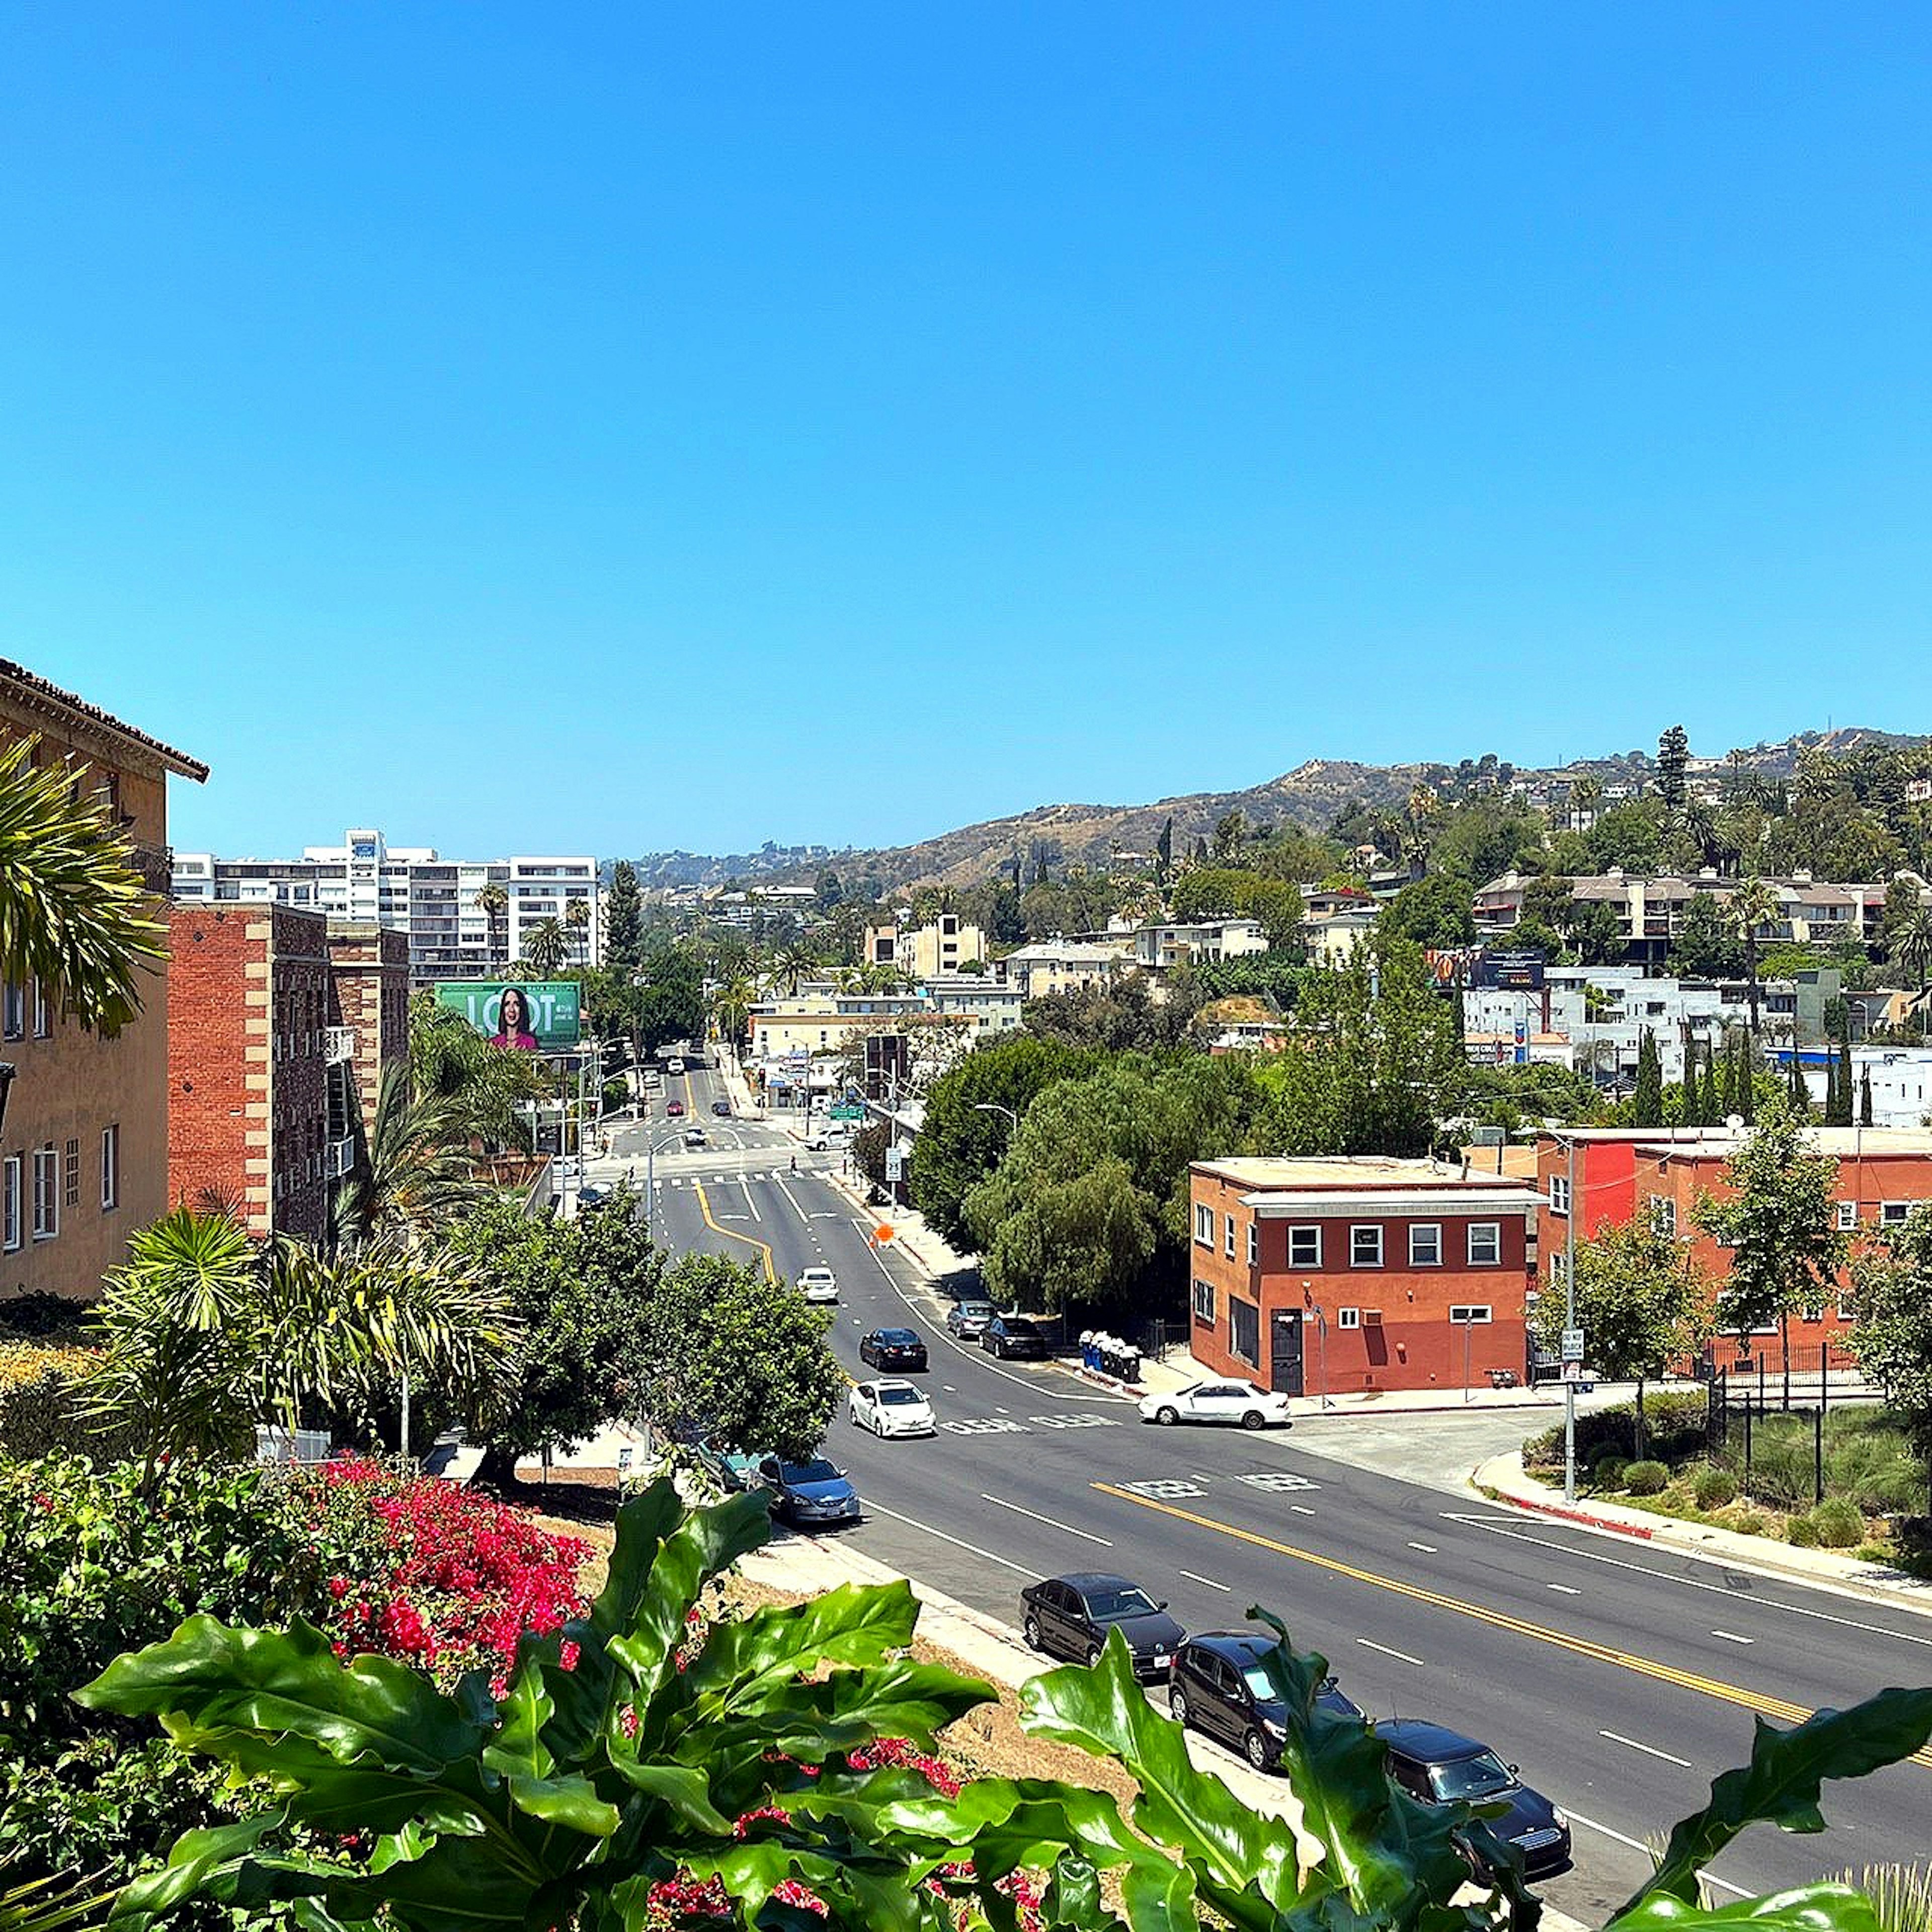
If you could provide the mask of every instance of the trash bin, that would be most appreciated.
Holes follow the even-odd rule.
[[[1082,1365],[1090,1370],[1099,1371],[1102,1366],[1101,1352],[1097,1343],[1090,1339],[1084,1339],[1080,1344]]]

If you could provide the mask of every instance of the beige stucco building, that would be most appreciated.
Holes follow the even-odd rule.
[[[0,1298],[40,1288],[84,1298],[97,1294],[104,1273],[124,1258],[128,1234],[165,1212],[167,1204],[167,976],[164,965],[142,976],[142,1010],[116,1039],[95,1036],[61,1017],[53,1000],[35,985],[6,984],[0,994],[0,1060],[15,1070],[0,1130]],[[36,764],[66,763],[79,789],[98,794],[128,841],[133,863],[157,896],[155,916],[165,930],[169,874],[166,783],[170,775],[205,781],[207,767],[20,666],[0,659],[0,745],[37,735]]]

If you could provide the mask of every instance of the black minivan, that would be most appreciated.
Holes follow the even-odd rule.
[[[1256,1769],[1271,1769],[1279,1762],[1285,1732],[1285,1710],[1260,1660],[1274,1646],[1274,1640],[1250,1632],[1200,1634],[1189,1639],[1176,1654],[1169,1677],[1168,1708],[1177,1723],[1196,1728],[1240,1751]],[[1329,1678],[1318,1695],[1320,1706],[1336,1715],[1361,1719],[1364,1714]]]

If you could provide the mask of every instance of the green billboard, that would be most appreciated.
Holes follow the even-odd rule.
[[[472,1027],[496,1044],[545,1052],[577,1046],[580,1039],[580,987],[577,982],[509,981],[439,982],[434,988],[437,1004],[461,1014]]]

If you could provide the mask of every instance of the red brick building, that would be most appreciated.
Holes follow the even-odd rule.
[[[1726,1252],[1697,1227],[1694,1214],[1700,1194],[1725,1194],[1724,1167],[1742,1136],[1722,1127],[1682,1129],[1586,1129],[1543,1134],[1538,1144],[1538,1188],[1543,1198],[1537,1234],[1544,1289],[1562,1292],[1573,1200],[1577,1240],[1584,1240],[1608,1224],[1622,1225],[1653,1200],[1715,1290],[1729,1270]],[[1838,1225],[1855,1241],[1906,1216],[1912,1206],[1932,1198],[1932,1133],[1920,1130],[1814,1127],[1812,1142],[1838,1160]],[[1834,1297],[1801,1312],[1790,1330],[1794,1367],[1816,1368],[1822,1343],[1840,1351],[1850,1324],[1847,1305]],[[1783,1367],[1781,1336],[1774,1330],[1753,1338],[1750,1354],[1775,1370]]]
[[[1531,1234],[1540,1198],[1520,1180],[1424,1160],[1365,1157],[1322,1159],[1240,1159],[1195,1164],[1191,1174],[1192,1352],[1211,1372],[1244,1376],[1288,1395],[1464,1387],[1487,1385],[1490,1370],[1526,1371],[1525,1294],[1534,1280]]]
[[[349,1055],[346,1070],[339,1059],[331,1060],[330,1134],[341,1172],[352,1162],[352,1144],[374,1120],[383,1070],[407,1054],[410,972],[409,934],[370,922],[331,919],[327,936],[334,992],[332,1018],[336,1025],[347,1030]]]

